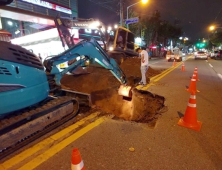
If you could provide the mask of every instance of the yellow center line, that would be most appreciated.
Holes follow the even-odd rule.
[[[78,128],[85,123],[85,122],[98,116],[99,112],[95,112],[87,117],[82,119],[74,124],[64,129],[44,140],[29,148],[17,155],[8,160],[1,164],[0,165],[0,170],[2,170],[12,168],[12,167],[22,163],[22,162],[29,161],[28,158],[29,160],[31,156],[35,156],[39,154],[46,150],[53,145],[55,145],[56,141],[58,141],[62,140],[65,136],[66,138],[68,134]]]
[[[29,162],[18,169],[19,170],[25,170],[29,169],[30,170],[35,168],[44,162],[67,146],[94,128],[99,125],[103,122],[108,119],[110,119],[110,117],[104,116],[98,119],[94,122],[88,125],[75,133],[67,138],[56,145],[53,146],[46,151],[42,154],[36,157]],[[70,152],[71,154],[71,151]]]
[[[182,62],[177,63],[175,66],[172,66],[166,70],[165,70],[161,73],[155,76],[150,79],[150,83],[147,85],[143,87],[140,85],[135,88],[143,90],[148,90],[149,87],[156,84],[154,83],[158,81],[174,70],[180,66],[184,61]],[[185,61],[190,58],[193,56],[189,56]]]
[[[176,64],[176,65],[171,67],[171,68],[168,69],[168,71],[162,74],[157,78],[152,81],[157,82],[158,81],[168,74],[180,66],[182,63],[180,63]]]

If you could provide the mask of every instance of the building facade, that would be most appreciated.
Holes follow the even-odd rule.
[[[64,51],[65,50],[62,46],[54,21],[55,16],[59,15],[62,17],[78,17],[77,0],[24,0],[14,0],[12,3],[6,6],[0,6],[0,30],[5,30],[11,34],[11,43],[19,45],[33,52],[34,54],[39,55],[44,59],[49,56],[56,55]]]
[[[54,26],[53,18],[57,15],[60,15],[66,17],[77,17],[78,15],[77,4],[77,0],[53,0],[49,1],[37,0],[14,0],[12,3],[7,6],[1,7],[0,8],[0,29],[6,30],[12,34],[12,38],[16,38],[21,36],[30,34],[49,29]]]

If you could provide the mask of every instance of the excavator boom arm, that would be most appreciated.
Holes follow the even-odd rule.
[[[55,76],[55,81],[57,85],[60,85],[60,81],[64,74],[68,72],[74,71],[76,69],[80,66],[86,66],[83,64],[87,61],[91,63],[98,63],[106,69],[110,70],[110,71],[121,83],[122,84],[127,84],[127,80],[125,75],[114,59],[110,58],[100,45],[98,44],[96,40],[92,38],[91,40],[87,41],[83,41],[59,55],[50,59],[46,60],[45,65],[45,67],[50,69],[50,74],[56,75]],[[56,66],[67,61],[73,61],[72,64],[62,71],[59,70]],[[80,57],[79,61],[76,57]]]

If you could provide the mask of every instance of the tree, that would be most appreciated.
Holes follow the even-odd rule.
[[[130,24],[129,25],[129,29],[134,33],[136,37],[140,37],[141,35],[141,18],[139,17],[139,22],[138,23]],[[134,12],[131,10],[129,10],[129,18],[132,18],[140,16],[137,14],[139,13]]]
[[[135,12],[130,11],[129,14],[130,18],[137,17],[139,16],[139,22],[134,24],[130,24],[129,27],[132,32],[137,36],[141,37],[146,42],[147,46],[153,45],[157,45],[157,47],[160,47],[160,44],[163,44],[163,46],[169,45],[166,43],[171,41],[171,40],[176,44],[182,34],[182,28],[179,26],[175,24],[171,24],[170,22],[161,20],[161,16],[158,10],[154,11],[152,15],[150,16],[141,17]],[[160,54],[160,52],[161,48],[158,48]]]
[[[161,17],[159,11],[155,10],[157,11],[154,11],[151,17],[148,16],[143,19],[142,22],[143,27],[144,31],[144,39],[147,45],[148,44],[156,44],[157,38],[158,40],[158,31],[160,23],[161,22],[160,17]]]
[[[210,36],[210,43],[211,41],[213,45],[218,46],[222,45],[222,30],[220,30],[214,33]]]
[[[158,29],[160,21],[160,15],[159,11],[154,11],[153,15],[151,17],[147,16],[143,17],[139,16],[139,14],[130,10],[129,14],[129,18],[138,17],[139,17],[139,22],[134,24],[130,24],[129,27],[129,28],[136,36],[141,37],[141,34],[143,34],[142,38],[143,38],[147,45],[148,44],[153,44],[157,41],[158,33]]]
[[[182,34],[182,28],[176,25],[174,25],[166,21],[162,21],[164,22],[161,22],[158,32],[160,36],[161,37],[163,38],[163,42],[164,46],[168,44],[166,44],[167,42],[167,40],[171,40],[175,43],[174,44],[178,43],[176,42],[179,41],[179,38]]]

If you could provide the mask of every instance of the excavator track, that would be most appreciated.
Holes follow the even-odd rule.
[[[18,115],[14,117],[11,117],[0,120],[0,136],[1,140],[0,149],[0,160],[10,154],[14,152],[33,141],[61,125],[73,118],[78,114],[79,109],[79,105],[78,101],[69,96],[60,97],[56,98],[49,97],[48,99],[41,103],[31,108],[26,109],[17,113]]]

